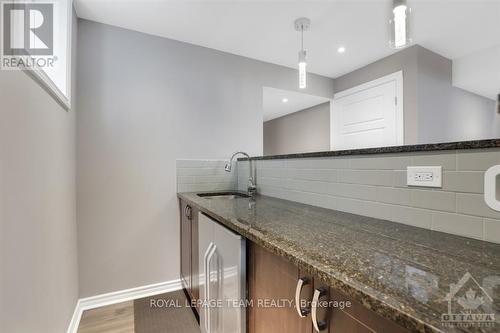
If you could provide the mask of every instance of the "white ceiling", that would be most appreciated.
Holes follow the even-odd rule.
[[[350,0],[292,1],[283,0],[257,1],[127,0],[74,0],[78,16],[87,19],[182,41],[290,67],[296,67],[299,36],[293,27],[293,20],[304,15],[312,20],[311,30],[305,34],[305,46],[308,51],[308,71],[330,77],[337,77],[393,53],[388,46],[388,19],[391,0]],[[500,44],[500,0],[408,0],[413,9],[412,24],[414,28],[412,34],[413,41],[451,59],[462,57],[477,50]],[[337,54],[337,48],[342,45],[348,50],[343,54]]]
[[[268,121],[285,115],[309,108],[316,105],[330,101],[327,98],[316,96],[290,91],[267,87],[263,87],[263,107],[264,121]],[[288,102],[282,102],[285,97]]]

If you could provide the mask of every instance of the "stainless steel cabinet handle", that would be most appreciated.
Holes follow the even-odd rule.
[[[310,282],[309,278],[305,277],[301,278],[299,278],[297,283],[295,295],[295,304],[298,315],[302,318],[306,317],[311,311],[310,307],[308,307],[302,308],[300,302],[301,304],[301,295],[302,289],[304,285],[308,285]]]
[[[322,296],[323,297],[327,295],[327,289],[323,287],[315,289],[315,290],[313,295],[311,315],[313,326],[316,332],[319,332],[327,328],[327,321],[323,320],[318,321],[317,316],[317,311],[319,300]]]
[[[185,215],[189,221],[190,220],[192,219],[192,210],[191,206],[187,205],[185,209]]]
[[[206,286],[207,296],[206,301],[207,301],[209,305],[211,301],[211,290],[210,285],[211,275],[210,264],[213,256],[217,249],[217,247],[215,244],[211,243],[212,245],[211,249],[208,255],[206,260],[207,264],[206,279]],[[210,308],[210,306],[208,306],[206,312],[208,314],[206,323],[207,333],[212,333],[212,329],[211,316],[210,312],[218,309],[214,308]]]
[[[211,252],[214,245],[213,243],[210,243],[205,252],[204,257],[204,268],[203,272],[204,276],[204,282],[205,286],[203,296],[204,300],[202,301],[207,302],[209,301],[209,273],[210,275],[209,262],[208,257],[212,254]],[[209,332],[210,331],[209,322],[209,308],[206,308],[204,312],[203,312],[205,319],[204,324],[205,322],[205,332]]]
[[[220,256],[218,251],[216,251],[217,259],[217,299],[219,300],[223,298],[223,268],[222,257]],[[222,309],[219,307],[216,308],[217,313],[216,318],[215,332],[223,332],[222,327]]]

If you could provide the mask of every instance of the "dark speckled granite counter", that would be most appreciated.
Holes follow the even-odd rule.
[[[342,150],[287,154],[281,155],[274,155],[251,157],[252,160],[292,159],[303,158],[311,158],[358,155],[384,154],[395,153],[422,152],[427,151],[441,151],[458,150],[477,149],[500,148],[500,139],[487,139],[483,140],[479,140],[454,142],[435,143],[411,145],[392,146],[358,149]],[[242,161],[247,160],[247,158],[238,158],[238,161]]]
[[[177,195],[246,238],[287,259],[309,273],[319,277],[331,286],[354,298],[366,307],[412,331],[419,332],[500,332],[499,322],[492,328],[466,328],[444,327],[441,323],[441,314],[448,312],[448,304],[445,299],[451,284],[456,283],[468,272],[478,281],[491,281],[494,286],[500,279],[500,245],[465,238],[376,219],[316,207],[265,196],[257,196],[252,203],[247,197],[234,200],[201,198],[194,193],[181,193]],[[492,308],[496,314],[500,309],[500,284],[488,291],[493,300]]]

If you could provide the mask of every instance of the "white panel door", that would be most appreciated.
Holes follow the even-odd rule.
[[[403,141],[402,86],[402,72],[385,77],[342,92],[335,95],[334,101],[331,113],[331,149],[337,150],[402,145]]]

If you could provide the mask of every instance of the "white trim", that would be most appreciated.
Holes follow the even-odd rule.
[[[396,138],[397,142],[396,145],[404,145],[404,112],[403,75],[403,71],[401,70],[379,78],[345,90],[334,94],[334,98],[331,103],[330,114],[330,128],[333,129],[333,120],[334,104],[335,100],[341,98],[375,87],[392,81],[396,81],[396,96],[397,100],[396,109]],[[330,130],[330,149],[334,150],[332,130]]]
[[[73,54],[72,50],[73,18],[73,0],[65,0],[67,3],[67,25],[68,23],[66,38],[67,42],[66,47],[66,94],[61,91],[43,69],[37,68],[23,71],[36,81],[60,104],[68,111],[71,109],[72,77],[72,58]]]
[[[78,300],[69,325],[67,331],[67,333],[77,333],[79,325],[83,311],[80,307],[80,300]]]
[[[77,74],[72,72],[72,62],[73,56],[77,57],[73,53],[73,10],[74,2],[73,0],[69,0],[68,7],[68,12],[67,16],[68,20],[67,39],[66,66],[66,95],[63,95],[67,101],[66,105],[69,109],[71,108],[72,94],[72,77]],[[76,16],[76,10],[75,13]]]
[[[60,104],[68,111],[71,107],[71,103],[69,99],[64,94],[53,82],[43,70],[37,69],[30,70],[22,70],[27,74],[33,78],[34,80],[38,81],[41,86]]]
[[[67,333],[77,333],[78,328],[83,311],[99,307],[118,303],[141,298],[165,293],[180,290],[182,289],[181,281],[178,279],[176,280],[168,281],[155,284],[147,285],[129,289],[117,291],[109,293],[78,299],[72,318],[68,327]]]
[[[154,284],[123,290],[113,292],[84,298],[79,300],[83,309],[85,310],[135,299],[182,289],[181,280],[174,280],[165,282]]]

